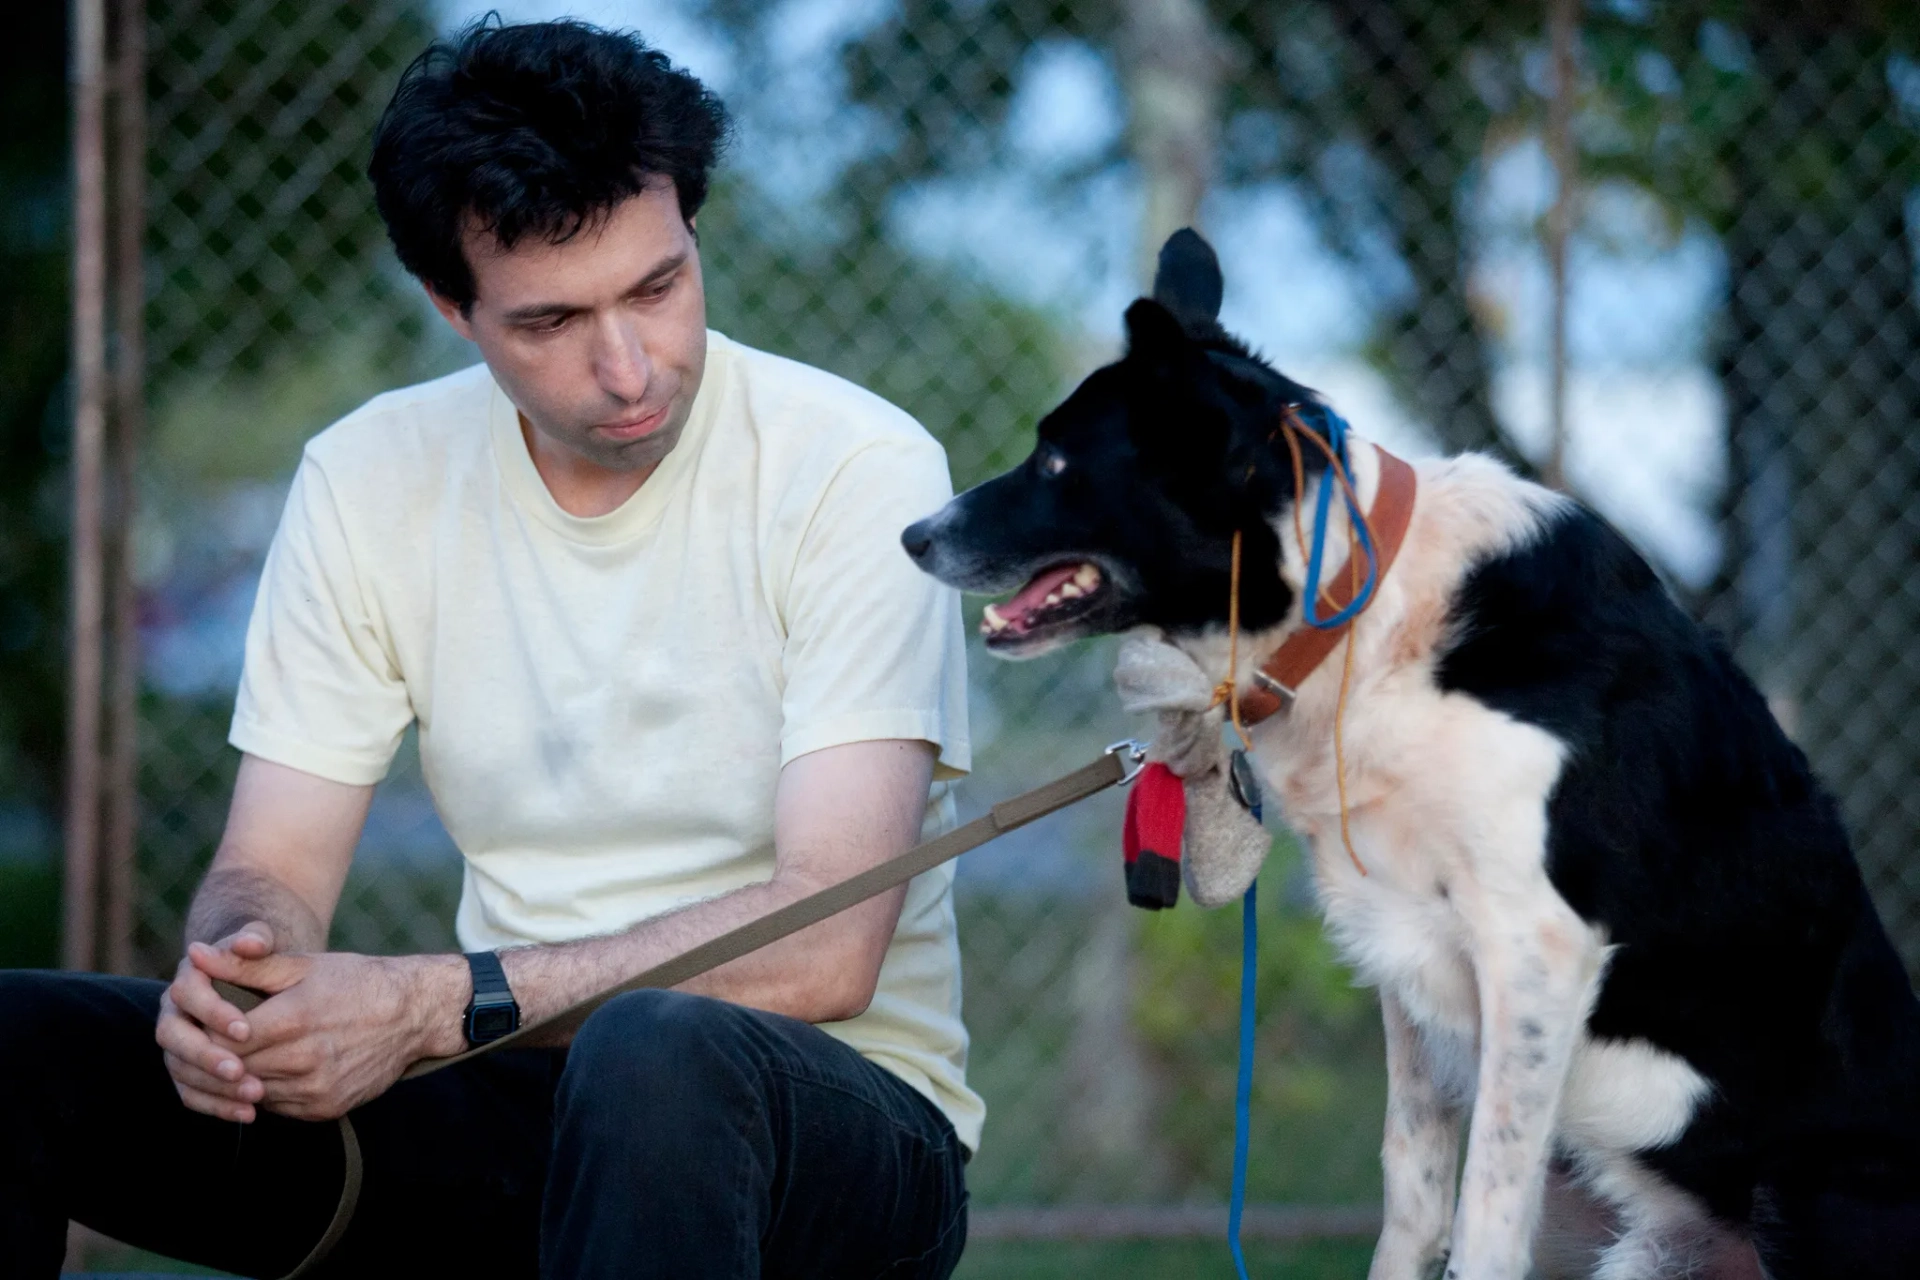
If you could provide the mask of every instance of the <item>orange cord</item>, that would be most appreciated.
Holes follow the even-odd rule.
[[[1303,435],[1321,449],[1350,503],[1349,510],[1366,529],[1368,542],[1375,545],[1372,530],[1347,472],[1329,444],[1300,424],[1291,406],[1281,420],[1292,464],[1296,495],[1293,511],[1293,525],[1303,562],[1309,555],[1300,513],[1305,491],[1304,463],[1298,440]],[[1344,740],[1344,713],[1352,678],[1354,633],[1357,615],[1349,624],[1344,639],[1342,678],[1337,698],[1333,732],[1341,832],[1344,846],[1356,870],[1364,877],[1368,873],[1353,844],[1350,828],[1350,808],[1345,781]],[[1357,598],[1360,584],[1358,562],[1360,547],[1354,520],[1348,520],[1350,598]]]
[[[1239,589],[1242,555],[1242,532],[1236,529],[1233,536],[1230,569],[1229,634],[1229,668],[1225,679],[1215,687],[1210,707],[1227,703],[1232,724],[1245,750],[1252,750],[1251,738],[1241,721],[1239,699],[1237,695],[1237,646],[1239,626]]]
[[[1284,411],[1280,432],[1284,434],[1291,461],[1296,497],[1291,518],[1303,561],[1309,556],[1300,511],[1305,489],[1304,461],[1298,438],[1303,435],[1321,450],[1347,498],[1353,518],[1348,521],[1350,599],[1358,597],[1360,582],[1358,562],[1361,546],[1358,534],[1360,526],[1366,529],[1368,545],[1376,545],[1372,530],[1347,471],[1329,444],[1299,423],[1292,406]],[[1242,551],[1242,532],[1236,529],[1232,540],[1229,612],[1229,666],[1226,678],[1215,687],[1210,707],[1228,704],[1232,724],[1246,751],[1252,749],[1251,737],[1242,723],[1237,692],[1237,651],[1239,624],[1239,591]],[[1369,875],[1353,844],[1350,828],[1350,808],[1345,781],[1344,740],[1343,730],[1344,712],[1351,683],[1356,617],[1348,623],[1344,643],[1342,677],[1337,699],[1333,733],[1341,832],[1344,846],[1359,875]]]

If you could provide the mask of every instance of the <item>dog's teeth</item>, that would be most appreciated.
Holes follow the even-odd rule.
[[[1091,563],[1083,563],[1076,572],[1072,581],[1083,590],[1090,590],[1099,584],[1101,577],[1098,567]]]
[[[1057,595],[1063,598],[1078,598],[1086,595],[1083,590],[1075,581],[1069,581],[1061,586]]]
[[[1062,597],[1060,592],[1056,591],[1048,594],[1043,602],[1047,605],[1055,605],[1061,602]]]
[[[995,606],[990,604],[984,610],[980,629],[983,634],[993,634],[1004,629],[1010,625],[1010,621],[1000,613]]]

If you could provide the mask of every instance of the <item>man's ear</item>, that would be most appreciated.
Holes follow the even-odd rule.
[[[1223,296],[1223,279],[1216,254],[1206,240],[1190,228],[1183,228],[1168,238],[1160,252],[1151,296],[1181,319],[1208,321],[1217,319]]]
[[[469,316],[459,306],[440,294],[431,285],[423,284],[423,288],[431,303],[460,337],[469,341],[473,341],[473,332]]]

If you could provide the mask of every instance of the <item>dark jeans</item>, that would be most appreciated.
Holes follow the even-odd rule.
[[[327,1277],[894,1277],[947,1277],[965,1240],[964,1151],[941,1112],[901,1081],[811,1025],[692,995],[650,991],[622,996],[591,1017],[569,1050],[508,1050],[401,1085],[352,1113],[366,1163],[363,1195],[353,1225],[324,1268]],[[248,1127],[189,1112],[176,1097],[152,1036],[162,984],[134,978],[0,971],[0,1279],[56,1276],[69,1217],[143,1249],[241,1274],[280,1277],[301,1259],[332,1216],[342,1180],[338,1127],[265,1115]]]

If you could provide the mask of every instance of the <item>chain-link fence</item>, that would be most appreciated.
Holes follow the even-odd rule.
[[[1541,226],[1558,178],[1541,138],[1554,81],[1540,7],[1492,0],[1095,0],[923,0],[636,3],[578,10],[649,34],[721,91],[740,120],[741,142],[701,223],[712,323],[738,338],[841,372],[906,407],[943,439],[963,486],[1023,456],[1035,416],[1110,350],[1152,236],[1199,214],[1230,275],[1226,319],[1292,374],[1326,391],[1360,429],[1408,451],[1491,447],[1527,465],[1550,451],[1550,294]],[[1915,497],[1920,494],[1920,317],[1913,300],[1920,64],[1893,8],[1835,6],[1816,22],[1790,6],[1616,0],[1584,16],[1572,114],[1581,175],[1569,267],[1566,459],[1569,482],[1642,544],[1688,600],[1723,626],[1842,800],[1880,904],[1909,961],[1920,965],[1920,669]],[[223,740],[258,568],[302,439],[373,392],[474,359],[444,332],[387,252],[362,171],[372,126],[402,66],[468,10],[395,0],[153,0],[150,9],[150,442],[138,534],[144,670],[137,956],[153,972],[176,956],[184,904],[217,839],[236,758]],[[1220,1198],[1228,1170],[1236,920],[1187,908],[1150,919],[1121,907],[1111,796],[970,855],[958,878],[974,1078],[993,1110],[972,1186],[980,1203]],[[1291,860],[1269,872],[1255,1196],[1335,1204],[1373,1200],[1383,1073],[1369,997],[1352,991],[1319,936]],[[973,655],[974,809],[1080,760],[1126,730],[1107,687],[1108,647],[1016,666]],[[339,945],[391,952],[448,946],[459,863],[406,756],[377,801],[334,931]]]

